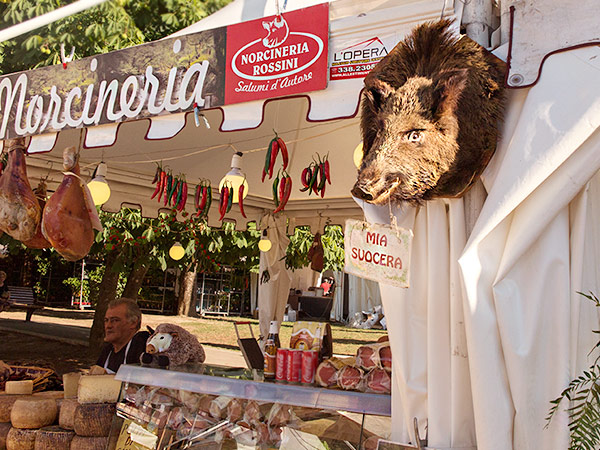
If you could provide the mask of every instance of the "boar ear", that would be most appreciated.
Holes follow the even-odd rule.
[[[455,123],[455,114],[458,103],[463,91],[466,86],[468,74],[468,69],[459,69],[444,74],[437,84],[435,95],[437,101],[434,100],[434,118],[440,122],[451,121]]]
[[[380,109],[383,103],[394,91],[393,87],[389,84],[379,78],[373,77],[367,77],[365,80],[365,86],[366,90],[365,93],[366,97],[374,108],[376,110]]]

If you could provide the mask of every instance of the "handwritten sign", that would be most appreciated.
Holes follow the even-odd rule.
[[[405,288],[409,287],[409,273],[411,244],[413,235],[411,230],[379,224],[370,224],[366,222],[348,219],[345,228],[345,272],[353,275],[382,283]]]

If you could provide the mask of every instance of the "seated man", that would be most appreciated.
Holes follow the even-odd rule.
[[[121,364],[134,363],[140,363],[140,356],[145,350],[147,338],[151,335],[146,331],[139,331],[141,324],[141,312],[135,300],[127,298],[120,298],[110,302],[104,319],[105,339],[105,343],[96,364],[104,369],[109,373],[116,373]]]

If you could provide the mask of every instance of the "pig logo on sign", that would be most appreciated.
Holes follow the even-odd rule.
[[[456,36],[450,29],[451,23],[448,19],[418,26],[384,58],[365,78],[365,90],[361,110],[361,127],[363,139],[363,158],[352,194],[356,197],[375,204],[392,203],[407,203],[415,205],[427,200],[443,197],[458,197],[465,193],[487,165],[495,150],[504,103],[503,88],[504,64],[476,43],[465,37]]]
[[[270,48],[274,48],[284,43],[289,35],[289,28],[287,23],[282,15],[276,17],[272,21],[268,21],[262,22],[262,26],[267,32],[267,36],[263,38],[262,42],[265,47]]]

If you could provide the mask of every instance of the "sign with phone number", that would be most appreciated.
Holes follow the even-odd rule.
[[[373,62],[374,63],[363,64],[359,64],[339,66],[335,66],[330,68],[330,79],[351,78],[355,78],[364,77],[374,68],[377,63]]]

